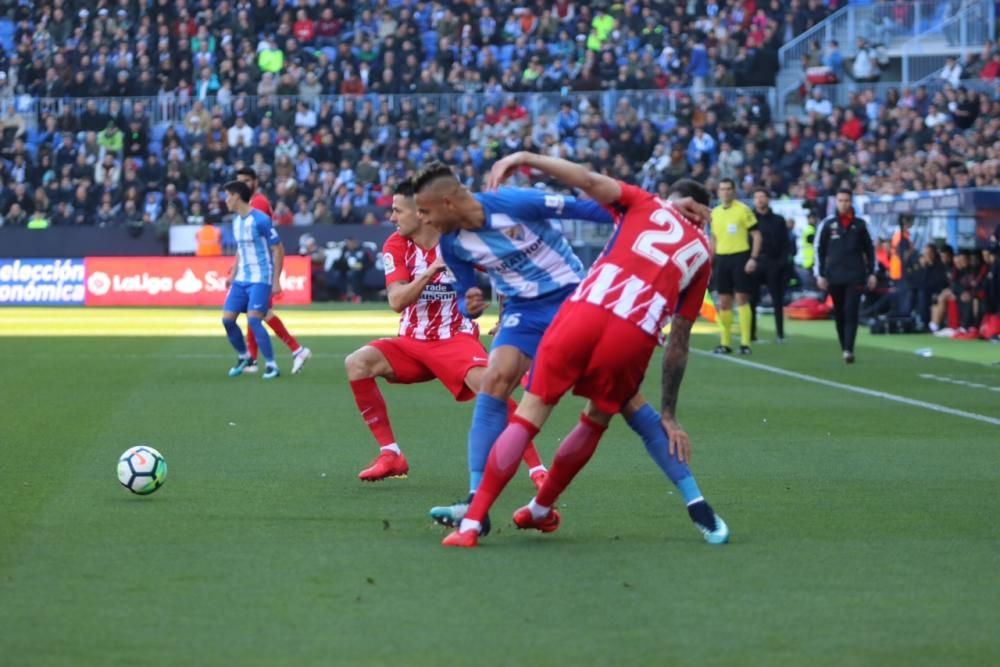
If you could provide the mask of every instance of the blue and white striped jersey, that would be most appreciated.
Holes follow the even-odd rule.
[[[527,189],[502,188],[495,192],[474,195],[484,208],[485,222],[482,228],[471,230],[465,229],[441,236],[440,245],[443,258],[455,277],[460,307],[464,310],[464,293],[476,285],[474,269],[479,266],[490,275],[498,292],[510,299],[533,299],[542,297],[580,282],[584,274],[583,266],[563,234],[558,219],[574,219],[613,224],[612,214],[595,202]]]
[[[278,235],[272,224],[271,219],[264,213],[256,209],[252,209],[245,217],[234,213],[233,224],[233,233],[237,248],[237,269],[234,280],[236,282],[272,284],[274,267],[271,247],[280,243]]]

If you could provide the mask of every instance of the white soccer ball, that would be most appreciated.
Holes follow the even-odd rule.
[[[144,445],[140,445],[126,450],[119,459],[117,466],[118,477],[121,484],[131,492],[141,495],[147,495],[152,493],[162,486],[166,477],[167,467],[165,460],[159,452],[151,447]]]

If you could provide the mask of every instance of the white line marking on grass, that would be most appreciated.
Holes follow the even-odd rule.
[[[963,386],[968,388],[979,389],[995,392],[1000,392],[1000,386],[993,386],[945,376],[940,376],[932,374],[923,373],[918,376],[923,379],[932,380],[955,385]]]
[[[697,354],[718,359],[760,370],[800,380],[864,395],[885,399],[914,407],[918,407],[939,413],[952,415],[993,425],[1000,426],[1000,419],[988,416],[956,409],[928,402],[889,393],[841,383],[817,377],[745,360],[719,356],[705,350],[691,350]]]

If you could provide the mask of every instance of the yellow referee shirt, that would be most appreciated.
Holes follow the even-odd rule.
[[[720,204],[712,210],[711,221],[711,232],[715,240],[715,255],[731,255],[751,251],[749,231],[757,226],[757,221],[752,209],[739,201],[734,200],[727,209]]]

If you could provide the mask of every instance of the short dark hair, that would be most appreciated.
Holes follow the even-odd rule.
[[[414,194],[418,194],[433,182],[439,179],[448,178],[458,182],[451,168],[447,165],[438,161],[432,161],[419,171],[413,180],[413,186]]]
[[[682,197],[691,197],[697,202],[706,206],[710,204],[711,199],[708,190],[700,183],[692,179],[684,178],[675,182],[670,189],[670,195],[676,194]]]
[[[729,178],[724,178],[719,181],[719,185],[729,184],[731,186],[735,189],[735,183],[733,179]]]
[[[836,195],[845,194],[847,195],[853,199],[854,194],[850,189],[845,187],[842,187],[837,190]]]
[[[227,182],[224,186],[224,192],[236,194],[244,203],[249,203],[252,193],[250,188],[247,184],[237,180]]]
[[[244,166],[235,171],[236,175],[248,176],[256,181],[258,178],[256,171],[252,167]]]
[[[414,195],[414,188],[412,179],[406,178],[396,185],[392,194],[402,196],[406,198],[412,198]]]
[[[763,192],[769,199],[771,197],[771,193],[766,187],[762,186],[756,186],[753,190],[754,195],[759,192]]]

